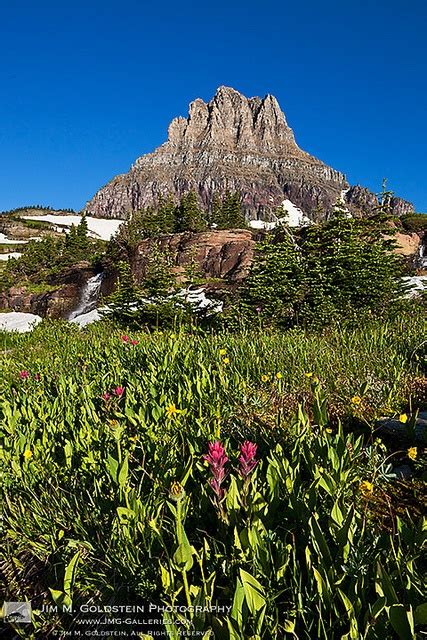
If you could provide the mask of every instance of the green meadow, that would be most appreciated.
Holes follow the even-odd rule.
[[[158,626],[146,619],[130,622],[136,637],[149,637],[155,628],[169,637],[225,638],[372,639],[415,638],[427,623],[425,584],[426,565],[422,555],[425,542],[425,456],[423,444],[413,439],[417,412],[426,408],[426,357],[427,323],[422,307],[415,305],[392,320],[369,318],[359,325],[346,323],[313,332],[299,328],[228,333],[187,329],[127,332],[104,320],[82,331],[66,322],[44,321],[30,335],[2,334],[1,393],[2,554],[0,569],[7,585],[6,599],[33,601],[33,626],[15,626],[16,638],[46,638],[59,631],[78,629],[78,606],[88,602],[96,606],[153,604]],[[395,417],[401,425],[401,438],[381,438],[376,423],[382,416]],[[91,627],[111,630],[129,629],[122,620],[106,627],[94,620]],[[405,465],[412,471],[406,479],[394,474],[394,468]],[[58,612],[45,612],[49,604],[58,607]]]

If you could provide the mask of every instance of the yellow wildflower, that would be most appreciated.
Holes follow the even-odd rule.
[[[312,379],[312,383],[314,384],[318,384],[319,382],[319,378],[316,376],[315,375]]]
[[[138,438],[138,436],[136,435],[132,437],[130,437],[130,441],[135,442],[137,442]]]
[[[221,348],[219,351],[219,353],[221,356],[225,356],[227,352],[225,348]]]
[[[313,373],[311,372],[305,372],[305,376],[308,378],[311,378],[313,375]]]
[[[372,494],[373,493],[374,485],[369,481],[365,480],[360,483],[360,487],[359,487],[361,492],[364,496],[368,496]]]
[[[283,376],[281,372],[277,372],[276,374],[276,378],[279,380],[280,380],[284,377]]]
[[[330,428],[326,428],[326,433],[330,434],[332,433],[332,429]]]
[[[172,418],[176,416],[178,414],[182,412],[183,411],[176,408],[175,404],[171,403],[166,407],[166,411],[167,417]]]
[[[270,379],[269,378],[267,375],[263,374],[261,377],[261,381],[265,383],[266,382]]]
[[[407,414],[401,414],[399,417],[399,421],[404,424],[408,421],[408,417]]]
[[[223,363],[225,364],[229,364],[230,360],[228,357],[224,357],[226,358],[223,358]]]
[[[412,460],[416,460],[417,456],[417,448],[415,447],[410,447],[407,452],[408,457]]]
[[[177,501],[184,497],[185,493],[183,486],[177,481],[173,481],[170,487],[169,492],[169,496],[172,500]]]
[[[352,405],[353,404],[357,406],[361,404],[362,400],[360,396],[356,395],[351,398]]]
[[[28,460],[33,457],[33,452],[30,450],[28,449],[24,451],[23,455],[26,460]]]
[[[176,334],[174,333],[173,332],[170,336],[171,339],[174,340],[177,338]]]

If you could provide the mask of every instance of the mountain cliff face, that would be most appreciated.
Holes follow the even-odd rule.
[[[323,215],[330,210],[338,199],[354,210],[364,211],[377,198],[368,191],[359,187],[351,189],[344,175],[299,148],[276,99],[269,94],[264,98],[247,98],[232,88],[220,87],[211,101],[206,103],[200,98],[191,103],[188,118],[179,117],[173,120],[169,127],[167,142],[151,153],[138,158],[128,173],[116,177],[98,192],[84,209],[90,215],[102,217],[126,218],[128,213],[156,202],[160,195],[173,194],[177,201],[189,189],[197,192],[204,207],[209,208],[214,194],[222,195],[228,192],[240,192],[247,217],[267,219],[269,213],[282,204],[284,200],[289,200],[311,218]],[[412,211],[412,204],[396,198],[394,204],[398,213]]]

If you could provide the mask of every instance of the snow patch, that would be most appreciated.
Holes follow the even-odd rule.
[[[302,210],[294,205],[290,200],[286,199],[282,202],[282,207],[286,214],[284,218],[280,219],[285,221],[291,227],[299,227],[311,224],[311,220],[306,216]]]
[[[11,245],[20,244],[25,244],[28,242],[25,240],[15,240],[8,238],[5,234],[1,233],[0,234],[0,244],[13,244]]]
[[[104,240],[110,240],[123,222],[123,220],[86,217],[89,233],[92,237]],[[22,216],[24,219],[46,221],[54,225],[62,225],[66,227],[70,227],[74,224],[76,227],[81,221],[82,217],[79,215],[61,215],[48,214],[40,216]]]
[[[253,220],[249,221],[250,228],[261,229],[269,231],[277,227],[282,223],[286,223],[290,227],[300,227],[313,223],[300,208],[296,207],[289,199],[285,199],[282,203],[282,207],[285,215],[279,218],[277,216],[275,221],[269,222],[261,220]]]
[[[250,220],[249,222],[249,226],[254,229],[260,229],[267,230],[269,231],[273,229],[278,225],[278,221],[274,222],[268,222],[261,220]]]
[[[215,313],[219,313],[223,311],[223,301],[213,300],[207,297],[204,289],[202,288],[194,289],[188,288],[182,290],[176,294],[176,296],[184,299],[187,303],[191,305],[194,311],[207,311],[211,314]]]
[[[22,256],[22,253],[16,252],[9,252],[11,253],[1,254],[0,255],[0,261],[6,261],[12,258],[18,259],[19,258]]]
[[[406,298],[410,298],[415,297],[421,295],[423,291],[427,291],[427,276],[406,276],[401,279],[408,287],[408,289],[405,295]]]
[[[105,308],[99,309],[94,309],[86,313],[83,313],[75,317],[69,319],[69,322],[77,325],[82,328],[88,325],[101,319],[100,311],[107,309]]]
[[[349,192],[350,188],[345,189],[341,190],[340,195],[340,200],[341,204],[345,205],[347,204],[345,195]]]
[[[34,314],[21,312],[8,312],[4,313],[0,313],[0,330],[7,331],[15,331],[19,333],[23,333],[31,331],[43,319],[39,316]]]

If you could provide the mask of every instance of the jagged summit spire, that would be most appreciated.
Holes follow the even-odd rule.
[[[238,91],[230,87],[220,86],[211,100],[207,103],[199,98],[191,102],[187,119],[181,117],[173,120],[169,128],[168,143],[174,146],[183,146],[195,149],[216,146],[231,150],[270,152],[286,152],[290,146],[297,148],[292,131],[288,126],[284,115],[275,97],[269,94],[262,98],[257,97],[247,98]]]

